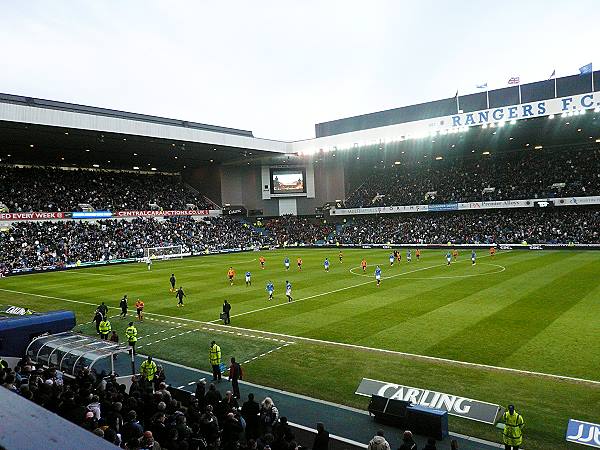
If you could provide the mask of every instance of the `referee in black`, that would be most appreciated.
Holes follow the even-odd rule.
[[[183,298],[186,297],[182,287],[181,287],[177,290],[176,294],[176,298],[178,298],[178,302],[177,307],[184,307]]]

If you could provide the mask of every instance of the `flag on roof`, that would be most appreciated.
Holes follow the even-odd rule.
[[[518,84],[520,83],[520,77],[518,76],[516,77],[511,77],[508,81],[508,83],[509,85]]]
[[[592,71],[592,63],[589,63],[579,68],[580,75],[583,74],[591,73]]]

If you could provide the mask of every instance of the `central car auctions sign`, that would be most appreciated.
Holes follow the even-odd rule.
[[[408,401],[412,404],[447,411],[448,414],[472,420],[491,424],[495,423],[501,407],[498,405],[449,394],[434,391],[375,380],[363,378],[355,393],[359,395],[366,396],[378,395],[386,398],[399,400]]]
[[[61,219],[65,218],[64,212],[16,212],[14,213],[0,213],[0,220],[42,220],[57,219]]]
[[[209,215],[211,211],[207,210],[162,210],[164,211],[157,210],[137,211],[134,210],[130,211],[118,211],[113,214],[114,217],[157,217],[176,216],[180,216]]]

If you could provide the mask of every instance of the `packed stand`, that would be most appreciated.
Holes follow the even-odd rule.
[[[227,217],[222,217],[198,220],[188,217],[175,217],[165,220],[138,218],[131,220],[102,220],[94,222],[76,221],[44,222],[16,222],[5,232],[0,231],[0,272],[8,272],[14,269],[37,268],[52,266],[62,266],[79,262],[91,262],[144,257],[143,248],[181,245],[183,252],[201,253],[226,249],[251,248],[262,245],[266,239],[246,224]]]
[[[497,210],[470,212],[404,214],[389,216],[358,216],[346,225],[337,236],[338,242],[346,244],[359,244],[364,243],[375,244],[398,243],[443,244],[450,242],[459,244],[476,243],[486,244],[519,243],[524,241],[528,243],[565,244],[573,243],[592,244],[600,244],[600,209],[588,207],[558,207],[553,209],[543,209]]]
[[[292,245],[313,244],[320,241],[327,241],[334,228],[321,220],[312,218],[293,216],[283,216],[266,221],[265,227],[269,234],[278,245]]]
[[[177,210],[188,209],[186,204],[193,204],[198,209],[212,209],[204,197],[189,190],[183,182],[180,176],[157,174],[142,174],[127,172],[84,170],[69,170],[53,168],[24,168],[0,166],[0,202],[7,206],[10,212],[53,211],[81,211],[80,204],[89,204],[96,210],[149,210],[152,203],[165,210]]]
[[[436,160],[430,154],[428,160],[422,157],[400,161],[399,165],[371,170],[367,179],[347,198],[345,207],[367,207],[496,200],[510,200],[555,197],[586,196],[600,195],[600,145],[572,149],[534,149],[515,152],[493,153],[489,156],[471,155],[464,158],[448,155],[442,160]],[[494,188],[494,191],[483,192],[487,188]],[[564,187],[552,185],[564,183]]]
[[[110,442],[124,449],[133,450],[231,450],[236,449],[277,450],[300,450],[293,430],[269,397],[258,403],[250,393],[247,401],[238,400],[228,391],[223,398],[213,383],[207,386],[204,380],[197,383],[195,394],[183,402],[174,399],[165,382],[164,371],[150,381],[144,381],[138,377],[133,377],[131,386],[128,391],[125,384],[119,384],[115,375],[98,374],[85,368],[79,372],[75,379],[69,379],[54,368],[47,369],[37,368],[29,358],[24,357],[13,370],[0,366],[0,384],[4,387]],[[329,438],[324,430],[315,439],[325,440],[325,446],[315,447],[319,450],[326,449]]]

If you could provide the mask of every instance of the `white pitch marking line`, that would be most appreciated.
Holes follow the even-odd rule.
[[[424,360],[486,369],[537,376],[554,379],[586,383],[596,385],[600,385],[600,381],[547,373],[483,364],[430,356],[378,348],[346,343],[290,335],[279,333],[239,327],[228,325],[228,327],[242,331],[267,334],[295,340],[336,346],[354,349],[358,349],[372,351],[386,354],[390,354]],[[188,318],[184,320],[194,323],[208,323]]]
[[[233,315],[231,315],[232,318],[254,313],[278,307],[289,305],[296,303],[342,291],[374,283],[372,279],[371,281],[364,282],[321,293],[295,300],[291,302],[280,303]],[[441,267],[447,265],[444,263],[431,266],[422,267],[417,269],[389,276],[390,277],[382,277],[385,279],[393,278],[437,267]],[[209,323],[216,323],[221,319],[217,319],[207,322]],[[467,262],[467,260],[464,260],[454,263]],[[488,257],[491,255],[485,255],[480,258]]]
[[[229,325],[230,328],[247,332],[262,333],[296,340],[350,348],[357,348],[359,349],[420,359],[437,362],[483,368],[491,370],[509,372],[537,376],[554,379],[586,383],[596,385],[600,385],[600,381],[567,376],[505,367],[463,361],[417,354],[409,353],[345,343],[296,336],[260,330],[237,327]],[[98,305],[93,303],[27,292],[0,288],[1,291],[42,298],[64,301],[64,302],[96,306]],[[210,322],[206,322],[187,318],[177,318],[186,322],[210,325]],[[172,317],[156,313],[145,313],[161,317]],[[192,331],[199,331],[201,328],[197,328]]]

